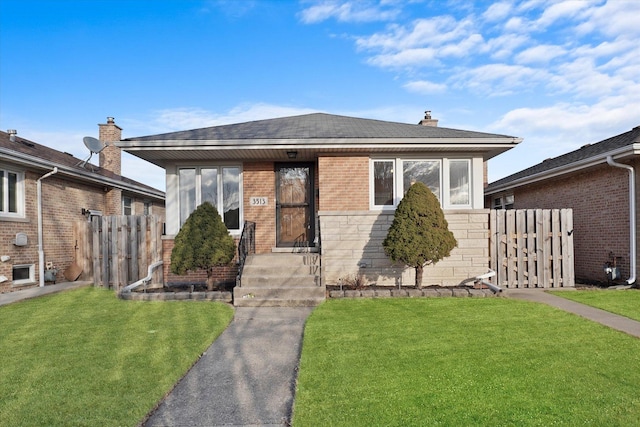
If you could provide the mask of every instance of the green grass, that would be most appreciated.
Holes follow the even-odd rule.
[[[545,305],[498,298],[482,299],[447,299],[407,299],[329,300],[314,311],[308,321],[305,331],[293,421],[293,426],[457,426],[480,425],[503,426],[640,426],[640,340]]]
[[[229,323],[233,314],[232,309],[224,304],[207,302],[139,302],[118,300],[112,291],[94,288],[76,290],[0,307],[0,426],[30,425],[49,426],[135,426],[173,386]]]
[[[551,293],[558,296],[598,308],[636,320],[640,322],[640,290],[634,289],[626,290],[596,290],[574,291],[556,291]]]

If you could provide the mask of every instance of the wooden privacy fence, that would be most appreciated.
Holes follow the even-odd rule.
[[[491,267],[496,273],[496,284],[502,287],[513,288],[546,288],[573,287],[575,283],[573,237],[573,215],[571,209],[556,209],[550,210],[530,209],[528,210],[491,210],[490,219],[490,245]]]
[[[91,222],[83,221],[75,223],[79,235],[86,235],[86,248],[80,248],[79,252],[85,258],[83,262],[85,269],[91,271],[94,284],[98,286],[112,288],[118,291],[125,286],[146,277],[148,266],[162,259],[162,243],[161,239],[163,227],[162,218],[157,216],[105,216],[92,218]],[[163,283],[163,278],[162,268],[157,268],[153,274],[152,283]]]

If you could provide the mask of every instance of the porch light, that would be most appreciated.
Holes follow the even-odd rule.
[[[297,157],[297,151],[287,151],[287,155],[289,159],[296,159]]]

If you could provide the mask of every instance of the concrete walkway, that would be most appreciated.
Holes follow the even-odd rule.
[[[36,287],[0,294],[0,306],[23,300],[34,298],[41,296],[87,286],[91,285],[92,281],[78,281],[74,282],[64,282],[55,284],[47,285],[43,287]]]
[[[203,356],[169,394],[143,425],[148,426],[278,426],[289,425],[293,404],[304,325],[313,307],[237,307],[234,318],[229,326],[208,349]]]
[[[508,289],[503,292],[504,296],[511,298],[543,303],[580,316],[636,337],[640,338],[640,322],[596,308],[579,303],[554,295],[548,293],[540,289]],[[616,292],[612,289],[611,292]]]

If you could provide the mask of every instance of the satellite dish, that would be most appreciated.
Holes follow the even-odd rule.
[[[99,140],[95,138],[88,136],[87,136],[83,138],[84,145],[89,149],[92,154],[101,152],[106,146],[106,144]]]
[[[83,161],[75,165],[77,166],[82,165],[80,166],[84,168],[86,164],[91,158],[94,153],[99,154],[107,145],[107,144],[95,138],[88,136],[83,138],[84,144],[90,152],[89,157]],[[93,173],[93,167],[92,170]]]

